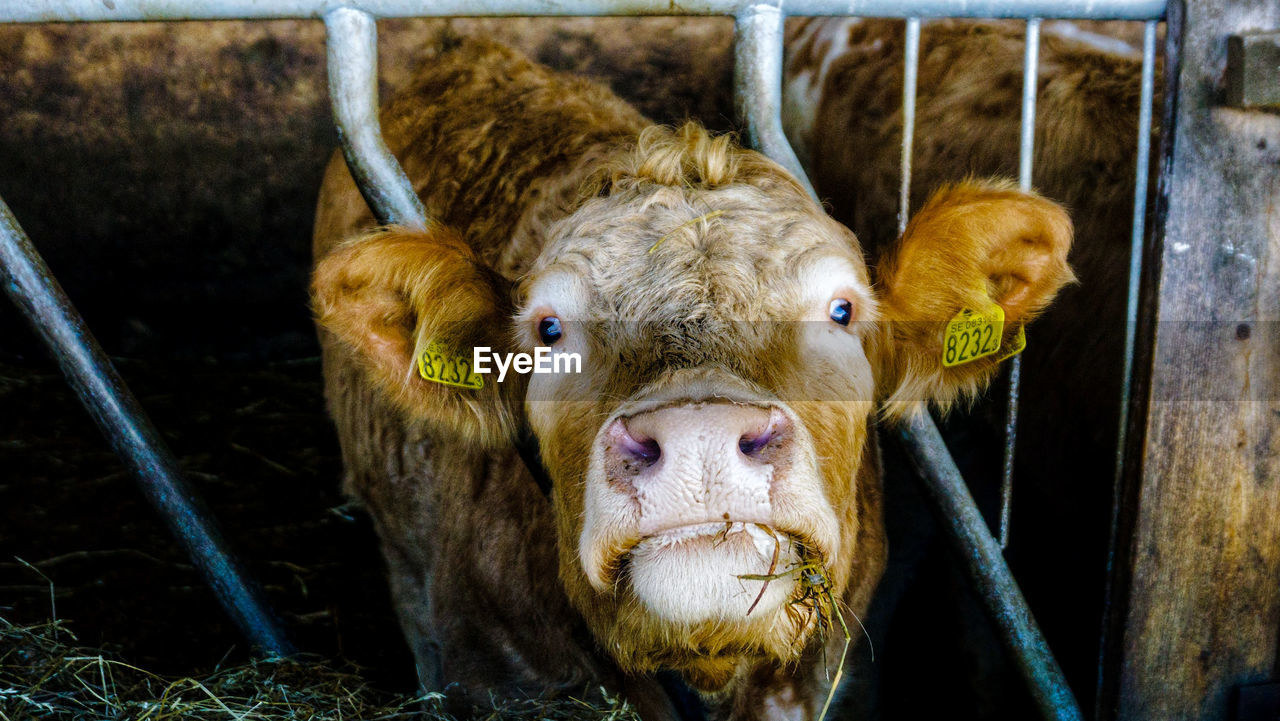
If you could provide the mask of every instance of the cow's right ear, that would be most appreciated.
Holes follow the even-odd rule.
[[[453,230],[437,225],[423,232],[397,227],[377,229],[337,247],[316,265],[312,286],[314,308],[320,324],[350,348],[368,376],[405,415],[445,428],[490,447],[514,436],[513,399],[519,397],[520,374],[499,385],[492,376],[477,376],[471,369],[473,347],[488,346],[496,353],[510,350],[507,329],[511,315],[509,282],[478,262],[472,251]]]
[[[926,400],[945,410],[958,400],[972,399],[986,387],[1002,359],[1020,349],[1019,338],[1023,327],[1041,313],[1065,284],[1075,281],[1067,260],[1073,236],[1071,219],[1061,206],[1032,192],[1021,192],[1010,181],[970,181],[940,188],[911,220],[901,239],[876,269],[881,290],[879,346],[872,355],[879,361],[879,381],[884,415],[891,419],[921,412]]]

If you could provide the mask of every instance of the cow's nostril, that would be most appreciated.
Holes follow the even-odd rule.
[[[639,442],[627,448],[628,452],[640,460],[650,464],[656,463],[659,459],[661,455],[661,450],[657,441],[653,439],[648,439]]]
[[[621,450],[627,455],[648,465],[656,463],[661,458],[661,449],[658,441],[642,434],[635,434],[623,424],[617,439]]]
[[[769,443],[773,436],[773,430],[770,428],[762,432],[757,434],[750,433],[742,435],[738,443],[739,450],[746,456],[751,456],[757,453]]]

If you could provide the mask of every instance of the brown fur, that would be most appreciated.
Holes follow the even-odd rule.
[[[876,321],[877,306],[857,238],[827,217],[777,164],[697,126],[649,129],[629,107],[594,85],[547,72],[508,50],[475,41],[437,58],[383,111],[383,131],[436,222],[428,232],[378,231],[342,242],[371,221],[338,158],[330,166],[317,210],[315,296],[324,345],[326,390],[342,444],[349,491],[367,504],[381,536],[401,619],[428,688],[455,681],[474,693],[537,694],[599,683],[624,692],[654,718],[669,712],[649,673],[675,668],[725,716],[758,719],[790,706],[814,716],[826,693],[814,608],[798,607],[737,622],[678,627],[655,619],[631,597],[625,581],[602,593],[589,584],[578,551],[592,443],[604,422],[633,403],[720,400],[789,406],[800,420],[840,530],[837,542],[822,555],[834,593],[855,615],[864,613],[885,558],[872,398],[850,398],[843,368],[799,355],[806,308],[795,273],[814,258],[839,257],[860,278],[859,321]],[[1029,318],[1070,275],[1061,260],[1070,237],[1056,207],[998,184],[969,183],[927,207],[894,253],[898,271],[880,282],[890,317],[914,318],[916,307],[943,308],[956,298],[928,296],[948,288],[982,288]],[[580,338],[587,353],[583,375],[558,380],[555,406],[524,397],[525,385],[487,378],[484,392],[427,385],[412,372],[413,352],[427,340],[529,350],[536,342],[530,288],[555,273],[575,279],[587,292]],[[994,368],[983,365],[923,382],[912,375],[935,373],[931,363],[886,362],[889,339],[869,324],[864,343],[887,388],[920,383],[941,399],[986,382]],[[953,232],[951,242],[964,249],[939,279],[921,255],[938,223],[981,214],[980,232]],[[533,427],[555,489],[548,504],[514,454],[509,435],[524,421]],[[916,337],[914,352],[940,363],[941,339]],[[788,533],[807,538],[803,519]],[[828,655],[839,650],[841,639],[828,638]]]

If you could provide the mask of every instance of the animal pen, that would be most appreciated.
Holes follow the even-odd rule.
[[[1079,705],[1003,557],[1018,486],[1036,479],[1012,477],[1019,402],[1020,358],[1011,361],[999,519],[990,529],[932,419],[918,416],[897,433],[1000,636],[1044,719],[1272,719],[1280,709],[1276,672],[1280,634],[1280,454],[1271,433],[1279,424],[1276,309],[1280,307],[1280,224],[1275,209],[1280,187],[1280,115],[1275,114],[1280,71],[1255,60],[1278,45],[1280,7],[1265,0],[1187,2],[1152,0],[778,0],[758,3],[739,0],[562,0],[0,0],[0,23],[214,20],[324,19],[329,93],[343,153],[364,197],[380,222],[424,228],[428,215],[379,133],[376,19],[406,17],[501,16],[716,15],[735,18],[734,92],[748,142],[791,171],[816,196],[781,128],[784,23],[787,17],[830,15],[902,18],[906,21],[899,232],[905,229],[909,211],[921,25],[930,18],[996,18],[1025,20],[1019,186],[1032,188],[1040,31],[1043,19],[1143,21],[1144,25],[1133,211],[1122,383],[1104,628],[1101,633],[1093,709]],[[294,646],[179,470],[179,466],[8,208],[0,200],[0,263],[6,291],[52,351],[67,379],[246,638],[265,655],[293,655]],[[1166,23],[1161,147],[1152,151],[1158,24]]]

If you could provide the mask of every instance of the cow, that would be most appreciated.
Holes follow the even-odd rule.
[[[326,397],[342,445],[345,490],[368,510],[379,536],[397,611],[425,689],[453,688],[480,698],[566,693],[597,685],[623,695],[645,718],[672,718],[675,708],[657,674],[674,673],[722,719],[816,719],[829,701],[846,635],[866,609],[886,560],[877,425],[898,422],[932,403],[943,410],[979,394],[999,367],[1000,353],[944,366],[944,335],[949,322],[965,311],[1004,315],[995,335],[1007,346],[1074,276],[1066,260],[1073,228],[1061,206],[1002,180],[966,181],[942,188],[921,206],[900,240],[869,264],[856,235],[829,217],[782,166],[698,125],[656,127],[601,86],[542,68],[508,48],[466,39],[421,70],[381,111],[383,132],[431,217],[427,228],[378,227],[338,154],[327,168],[315,217],[313,303],[321,334]],[[520,354],[527,362],[578,358],[581,372],[482,374],[476,366]]]
[[[1133,207],[1141,56],[1132,46],[1134,24],[1045,22],[1040,45],[1033,182],[1037,191],[1071,209],[1077,239],[1069,259],[1081,282],[1066,288],[1030,335],[1024,357],[1009,559],[1074,688],[1093,689],[1103,608],[1115,468],[1130,237]],[[787,29],[784,118],[788,134],[833,216],[849,226],[874,253],[896,241],[892,226],[898,204],[904,36],[902,21],[848,18],[795,20]],[[916,206],[933,187],[975,175],[1012,174],[1018,168],[1024,29],[1021,22],[937,20],[922,26],[911,197]],[[999,458],[982,462],[984,442],[987,456],[997,455],[1003,425],[1004,393],[998,393],[974,410],[974,425],[948,439],[974,460],[965,471],[977,494],[996,503]],[[901,622],[924,635],[919,644],[938,657],[941,634],[914,616]],[[897,547],[905,559],[926,534],[904,532]],[[1011,694],[976,693],[995,716]],[[963,659],[982,658],[970,630]],[[988,687],[997,682],[989,662],[979,673]]]

